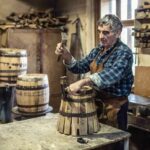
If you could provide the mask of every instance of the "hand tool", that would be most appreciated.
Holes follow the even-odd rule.
[[[67,38],[68,28],[67,28],[63,26],[59,29],[61,29],[61,39],[62,47],[64,48],[66,46],[67,42]],[[59,62],[61,57],[61,55],[59,55],[57,59],[57,62]]]

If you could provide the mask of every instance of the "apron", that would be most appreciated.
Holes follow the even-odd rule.
[[[127,97],[118,97],[107,93],[101,90],[102,91],[97,91],[96,96],[95,102],[97,107],[97,111],[98,117],[100,121],[101,122],[105,123],[109,125],[111,125],[115,127],[118,127],[117,116],[118,113],[122,105],[126,103],[128,101]],[[104,60],[103,62],[97,65],[96,61],[98,57],[101,53],[100,52],[92,62],[90,65],[90,68],[91,74],[98,72],[101,72],[104,68],[104,63],[106,63],[109,58],[114,51],[115,49],[114,47],[113,49],[110,53]]]

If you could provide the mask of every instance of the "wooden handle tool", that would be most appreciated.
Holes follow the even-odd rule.
[[[61,27],[61,39],[62,47],[64,48],[66,46],[67,42],[67,35],[68,29],[65,27]],[[59,55],[57,59],[57,62],[59,62],[61,58],[61,55]]]

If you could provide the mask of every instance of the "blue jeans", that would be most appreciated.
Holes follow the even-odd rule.
[[[128,104],[128,102],[127,102],[121,106],[121,108],[118,113],[117,118],[118,124],[118,128],[125,131],[127,130],[127,120],[128,122],[127,118]]]
[[[127,101],[126,103],[122,105],[120,111],[118,113],[117,118],[118,124],[118,128],[125,131],[127,130],[127,120],[128,122],[127,118],[128,104],[129,104]],[[121,141],[116,144],[114,149],[117,150],[124,150],[124,143],[125,142]]]

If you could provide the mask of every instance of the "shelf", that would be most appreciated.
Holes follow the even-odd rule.
[[[136,116],[130,113],[128,113],[128,126],[132,126],[146,131],[150,132],[150,118],[145,118],[140,116]]]

